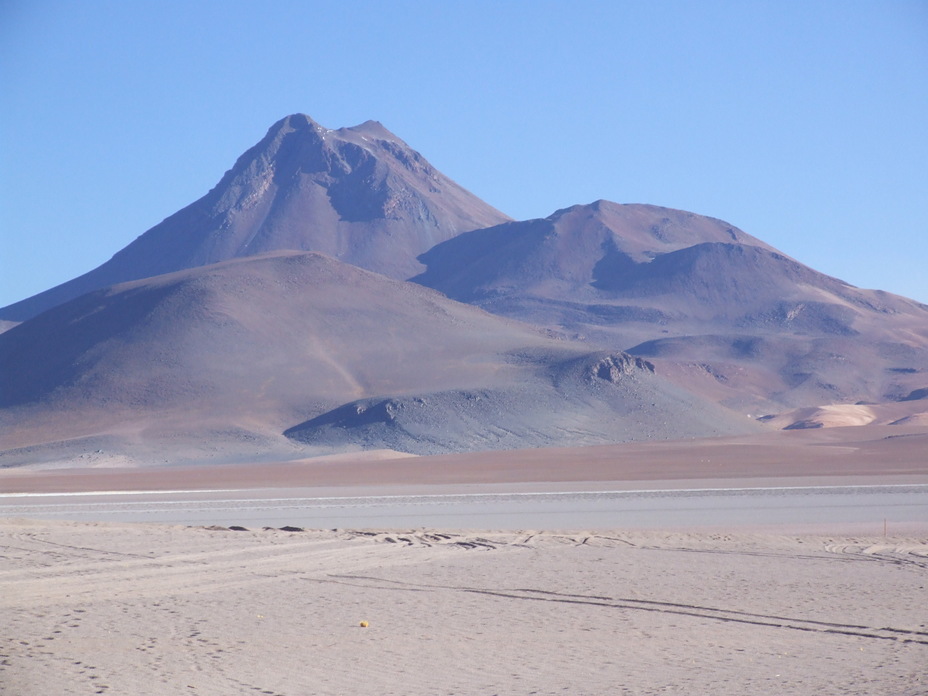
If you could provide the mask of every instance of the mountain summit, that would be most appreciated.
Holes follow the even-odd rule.
[[[821,403],[895,400],[923,387],[928,369],[928,307],[890,293],[860,289],[808,267],[724,221],[695,214],[656,206],[598,201],[561,210],[544,219],[508,223],[466,233],[435,246],[420,257],[428,271],[412,279],[456,299],[514,319],[529,322],[654,361],[665,375],[676,370],[681,383],[701,394],[715,393],[727,405],[753,410],[776,410]]]
[[[769,427],[800,429],[854,423],[915,424],[928,423],[928,306],[889,293],[860,289],[816,271],[722,220],[657,206],[603,201],[561,209],[544,219],[514,222],[457,186],[377,121],[330,131],[303,114],[277,122],[204,197],[162,221],[94,271],[0,311],[0,467],[139,464],[284,460],[363,449],[388,449],[416,454],[599,444],[758,432]]]
[[[401,280],[424,270],[415,258],[436,244],[469,230],[499,224],[509,219],[436,170],[418,153],[379,123],[372,120],[351,128],[326,129],[302,113],[279,120],[258,144],[246,151],[208,194],[144,233],[103,265],[73,280],[0,310],[0,319],[22,321],[56,305],[102,287],[226,260],[282,250],[320,251],[342,261]]]

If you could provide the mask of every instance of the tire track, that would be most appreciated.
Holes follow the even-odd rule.
[[[928,645],[928,631],[922,631],[889,627],[879,627],[755,613],[736,610],[654,600],[571,594],[528,588],[504,589],[494,589],[448,585],[433,585],[413,583],[361,575],[329,575],[328,579],[313,578],[313,582],[328,582],[353,585],[366,588],[399,591],[427,591],[446,590],[527,601],[536,601],[583,605],[623,610],[662,613],[723,622],[810,632],[815,632],[917,644]]]

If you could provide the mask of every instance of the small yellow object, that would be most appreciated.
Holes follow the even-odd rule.
[[[361,621],[359,625],[364,628],[368,627],[369,625],[368,621]]]

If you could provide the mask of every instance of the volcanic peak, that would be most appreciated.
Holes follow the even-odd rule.
[[[325,128],[305,114],[292,114],[275,123],[258,143],[245,152],[206,195],[157,224],[101,266],[77,278],[0,310],[0,320],[20,322],[63,302],[110,285],[277,250],[320,251],[341,261],[397,279],[407,279],[425,269],[416,258],[434,245],[469,230],[495,225],[510,219],[433,168],[423,157],[375,120],[335,130]]]

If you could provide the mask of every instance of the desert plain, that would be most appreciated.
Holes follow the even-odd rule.
[[[6,694],[270,694],[890,694],[928,694],[928,409],[928,305],[826,276],[723,220],[659,206],[601,200],[561,208],[544,218],[514,221],[441,173],[376,120],[333,131],[302,113],[280,119],[202,197],[161,221],[96,269],[0,310],[0,691]]]
[[[928,689],[928,515],[905,522],[693,526],[689,528],[555,528],[561,517],[541,529],[359,528],[160,523],[8,517],[0,521],[0,614],[5,629],[0,646],[0,682],[4,694],[423,694],[925,694]],[[426,457],[365,456],[250,467],[3,472],[3,502],[59,492],[207,490],[222,485],[244,491],[269,485],[327,490],[450,492],[475,485],[580,490],[692,486],[886,485],[924,486],[928,481],[923,429],[840,428],[766,435],[761,443],[745,439]]]

